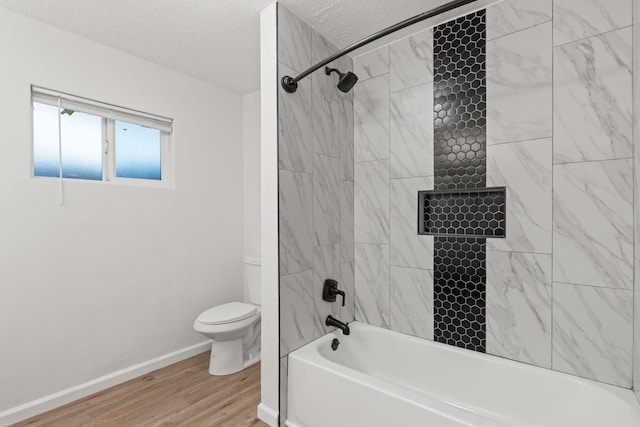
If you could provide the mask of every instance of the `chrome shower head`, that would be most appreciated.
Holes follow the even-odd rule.
[[[337,85],[339,90],[345,93],[349,92],[357,82],[358,78],[353,72],[349,72],[343,73],[337,69],[333,68],[325,67],[325,73],[329,76],[332,72],[336,72],[339,76],[339,81]]]

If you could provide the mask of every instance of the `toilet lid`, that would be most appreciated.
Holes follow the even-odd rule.
[[[223,304],[207,310],[200,314],[197,319],[200,323],[213,325],[230,323],[242,320],[252,316],[258,310],[255,306],[248,304],[237,302],[233,302],[231,303]]]

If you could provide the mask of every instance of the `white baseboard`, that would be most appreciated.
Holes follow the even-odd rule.
[[[257,417],[262,421],[269,425],[271,427],[278,427],[278,412],[268,407],[264,403],[260,403],[257,408]]]
[[[4,427],[50,410],[124,382],[204,352],[210,349],[211,341],[207,341],[169,353],[164,355],[86,382],[6,410],[0,413],[0,426]]]

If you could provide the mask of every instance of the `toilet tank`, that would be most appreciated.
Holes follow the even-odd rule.
[[[251,303],[259,305],[261,304],[261,260],[259,256],[245,256],[245,290],[246,300]]]

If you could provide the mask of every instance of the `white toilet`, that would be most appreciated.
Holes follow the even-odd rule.
[[[245,269],[246,293],[249,303],[235,302],[223,304],[209,309],[200,314],[194,323],[194,329],[204,335],[213,340],[209,369],[210,375],[229,375],[240,371],[252,365],[260,360],[260,323],[261,313],[260,308],[261,294],[260,271],[260,259],[245,257]]]

